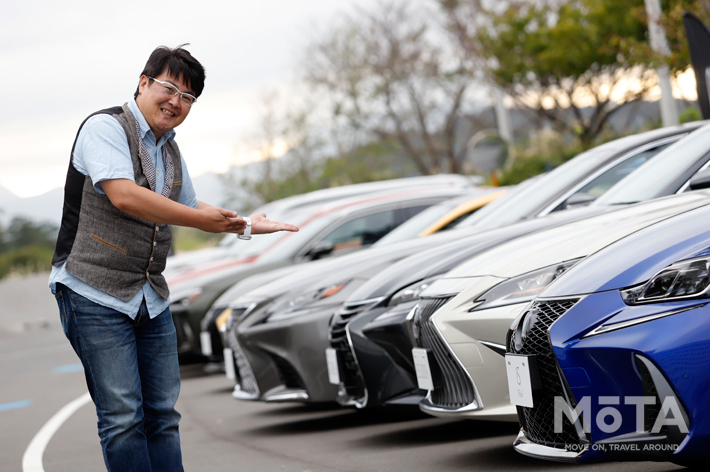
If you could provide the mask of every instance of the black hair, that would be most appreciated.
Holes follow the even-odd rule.
[[[186,43],[173,48],[162,46],[155,49],[151,54],[141,74],[150,77],[154,78],[161,74],[167,69],[168,74],[176,78],[182,76],[183,80],[194,93],[196,97],[199,97],[203,91],[205,78],[205,69],[188,51],[182,48],[190,43]],[[137,98],[139,91],[138,87],[133,98]]]

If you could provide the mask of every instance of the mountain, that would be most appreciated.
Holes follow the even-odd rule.
[[[0,209],[2,209],[2,213],[0,213],[0,221],[4,224],[8,223],[14,216],[21,216],[37,222],[50,222],[58,226],[60,222],[61,218],[63,198],[63,188],[55,189],[37,196],[25,198],[20,198],[4,188],[0,187]]]

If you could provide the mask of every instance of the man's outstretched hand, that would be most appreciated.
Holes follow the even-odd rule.
[[[234,233],[240,233],[246,228],[246,222],[238,215],[236,211],[228,210],[213,206],[203,204],[199,209],[203,218],[201,220],[198,228],[206,232],[219,233],[225,232]]]
[[[291,224],[272,221],[266,218],[265,212],[251,215],[250,217],[252,221],[252,234],[266,234],[281,231],[298,232],[299,228]]]

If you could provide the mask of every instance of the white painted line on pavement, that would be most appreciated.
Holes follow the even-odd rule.
[[[53,436],[65,421],[80,408],[86,404],[91,402],[90,394],[87,392],[63,407],[44,425],[34,437],[23,455],[22,466],[22,472],[44,472],[42,460],[43,454],[46,447]]]

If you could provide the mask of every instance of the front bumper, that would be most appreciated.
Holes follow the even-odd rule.
[[[347,306],[336,315],[331,326],[331,345],[339,352],[341,381],[337,401],[346,406],[355,406],[359,408],[380,406],[387,404],[403,404],[416,405],[424,396],[424,391],[418,388],[411,355],[412,341],[410,322],[407,317],[417,302],[409,302],[393,307],[381,306],[378,301]],[[345,322],[345,334],[340,336],[334,332],[341,322]]]
[[[464,297],[455,297],[451,299],[423,299],[419,309],[422,313],[415,317],[421,327],[420,346],[432,350],[442,376],[440,383],[419,405],[422,410],[435,416],[472,418],[499,421],[517,421],[517,413],[514,406],[510,405],[504,359],[505,335],[508,327],[526,304],[518,304],[471,312],[472,302]]]
[[[586,426],[588,442],[586,450],[577,450],[578,455],[560,458],[560,453],[579,447],[566,444],[557,444],[533,454],[525,450],[524,443],[516,444],[516,451],[545,459],[587,462],[607,460],[646,460],[684,462],[708,457],[707,447],[710,442],[710,419],[704,410],[710,401],[710,306],[699,300],[627,306],[617,290],[584,296],[549,327],[549,341],[557,366],[557,372],[573,402],[581,408],[588,404],[588,413],[576,426]],[[676,424],[662,426],[656,422],[663,403],[672,399],[678,406],[678,412],[688,432]],[[620,413],[620,424],[602,425],[597,418],[611,402],[616,401],[612,408]],[[603,334],[586,336],[601,324],[612,326],[618,323],[625,323],[621,329],[609,330]],[[529,443],[543,445],[540,439],[526,430],[525,419],[521,416],[523,438]],[[635,404],[626,402],[633,397],[651,398],[655,403],[638,410]],[[665,314],[676,313],[641,323],[628,325],[629,321]],[[689,310],[678,312],[679,308],[693,308]]]
[[[328,402],[336,400],[337,388],[328,382],[325,350],[328,346],[328,327],[330,319],[337,306],[327,305],[284,320],[247,326],[240,325],[232,332],[234,337],[230,345],[239,349],[234,353],[240,352],[250,368],[244,369],[249,377],[249,370],[257,387],[247,395],[241,394],[237,398],[270,401]],[[237,365],[239,371],[237,375],[242,378],[242,368]],[[240,391],[244,391],[244,386],[239,386]]]

